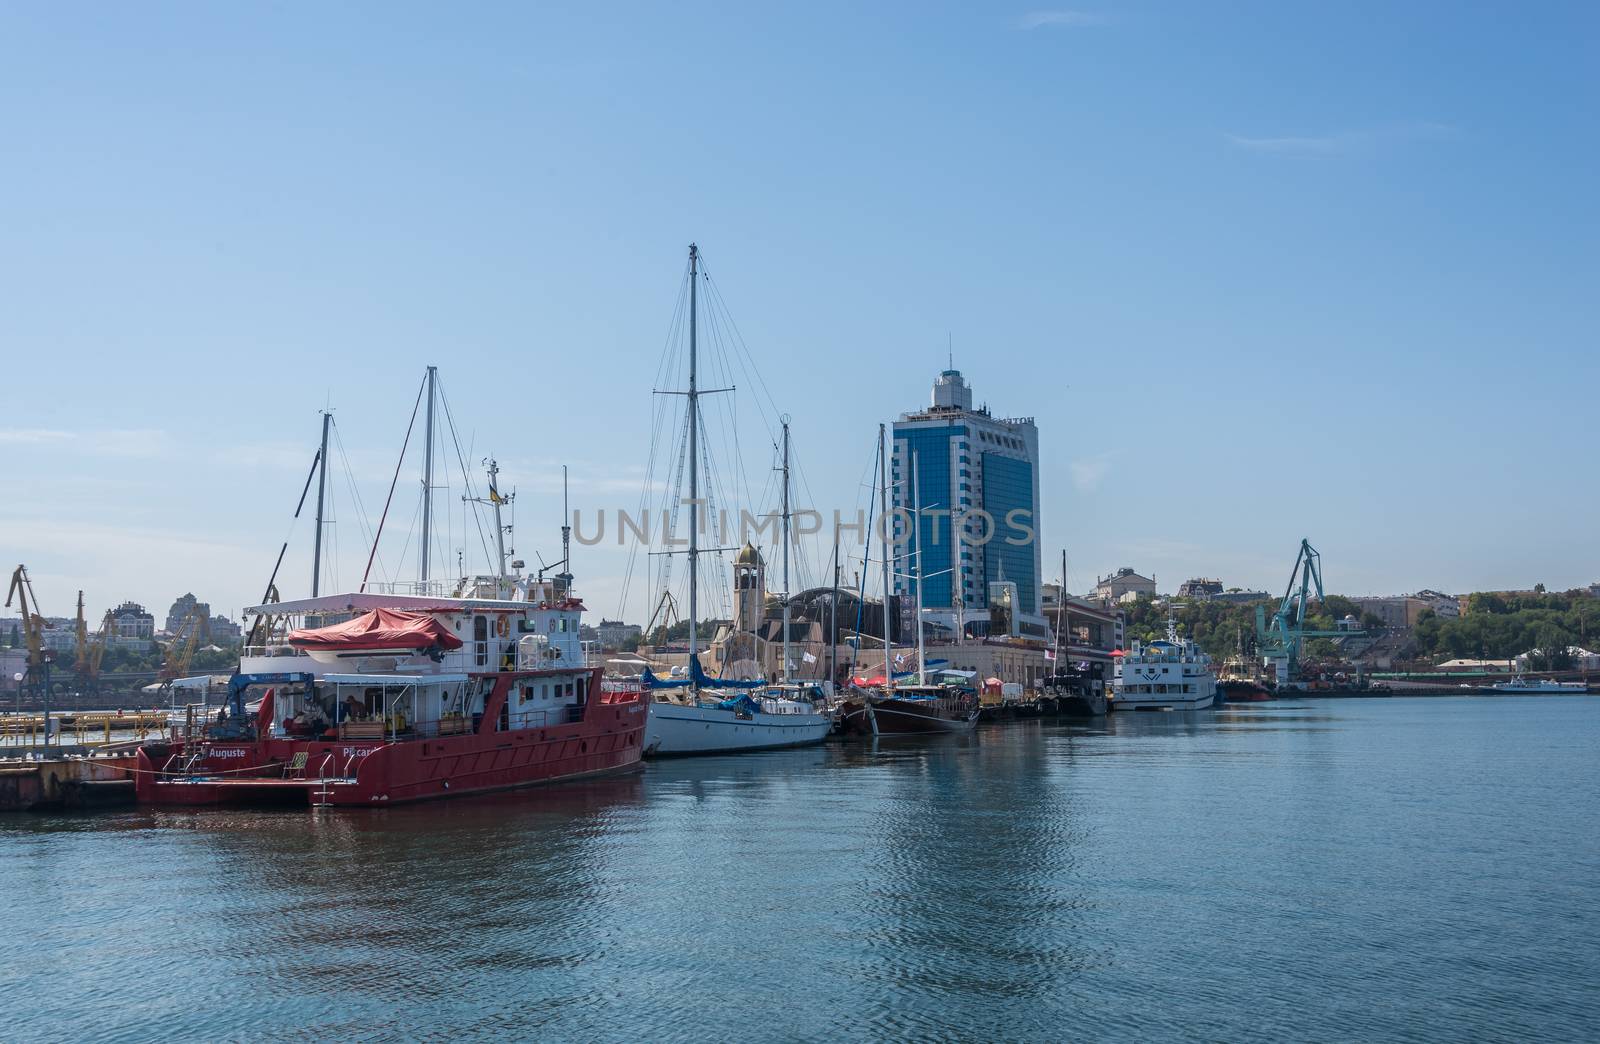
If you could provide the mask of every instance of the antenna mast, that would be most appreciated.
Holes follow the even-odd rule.
[[[690,528],[687,554],[689,567],[689,638],[688,649],[691,659],[696,655],[698,646],[698,537],[699,515],[698,476],[698,400],[697,371],[697,307],[698,253],[697,244],[691,243],[689,247],[690,272],[689,353],[689,380],[687,393],[689,474],[690,481],[689,513]]]
[[[325,410],[322,414],[322,423],[321,444],[318,456],[319,481],[314,542],[314,559],[311,592],[312,597],[319,596],[324,517],[324,511],[329,431],[331,413]]]
[[[880,423],[879,453],[880,517],[884,532],[882,542],[883,547],[882,564],[885,661],[884,670],[885,685],[889,690],[893,690],[890,596],[890,557],[893,544],[892,529],[888,519],[888,506],[886,443],[886,426]]]
[[[782,679],[787,684],[791,679],[790,642],[790,469],[790,435],[788,419],[786,415],[782,422],[782,465],[783,479],[782,502],[782,538],[783,542],[782,565],[783,572],[782,613],[783,641],[782,646]]]
[[[561,528],[563,553],[563,568],[565,577],[567,581],[565,595],[570,593],[572,570],[570,556],[571,519],[568,494],[568,467],[563,464],[563,524]]]
[[[918,660],[918,684],[926,684],[926,660],[922,621],[923,603],[923,565],[921,561],[920,524],[921,509],[918,470],[919,454],[913,450],[911,457],[911,470],[913,505],[914,579],[916,587],[915,620]]]
[[[429,570],[433,481],[434,423],[436,384],[436,367],[431,365],[427,367],[427,401],[424,475],[423,480],[422,530],[420,550],[420,580],[425,584],[429,579]]]

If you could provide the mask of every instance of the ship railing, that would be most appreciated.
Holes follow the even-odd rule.
[[[241,657],[302,657],[309,658],[309,654],[292,646],[281,643],[269,643],[267,644],[246,645],[241,648]]]
[[[380,720],[344,722],[337,726],[338,738],[346,740],[404,740],[429,739],[471,734],[477,731],[482,714],[450,715],[431,721]],[[551,708],[510,713],[503,719],[507,730],[542,728],[581,722],[584,708],[580,705],[563,705]]]
[[[453,597],[462,582],[460,578],[446,580],[434,579],[426,580],[369,582],[366,589],[370,593],[432,597]]]
[[[581,722],[583,709],[581,705],[566,705],[547,709],[516,712],[509,715],[507,721],[508,729],[520,729],[543,728],[558,725]]]

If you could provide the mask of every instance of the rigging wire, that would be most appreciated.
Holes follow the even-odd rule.
[[[674,369],[676,349],[688,299],[689,265],[686,260],[671,318],[668,324],[652,388],[651,432],[648,442],[647,460],[638,505],[639,518],[648,527],[649,512],[656,465],[666,419],[671,410],[667,399],[672,397],[659,391]],[[619,596],[618,615],[624,618],[639,554],[639,544],[636,540],[630,545]],[[654,588],[655,572],[647,557],[643,571],[646,584]],[[620,518],[618,523],[619,539],[622,531]]]
[[[370,544],[376,540],[369,521],[369,513],[365,506],[344,446],[341,433],[336,419],[332,423],[335,440],[335,445],[338,451],[350,493],[357,510],[357,521],[362,539]],[[381,557],[379,561],[381,568]]]
[[[455,450],[457,459],[461,471],[466,496],[473,505],[472,516],[476,526],[486,561],[493,562],[493,555],[490,550],[484,530],[480,511],[475,500],[475,491],[462,452],[462,448],[447,397],[441,383],[439,389],[440,398]]]
[[[404,461],[417,414],[427,385],[427,378],[423,377],[408,425],[399,458],[377,530],[372,540],[368,559],[359,590],[365,591],[373,563],[376,557],[378,546]]]

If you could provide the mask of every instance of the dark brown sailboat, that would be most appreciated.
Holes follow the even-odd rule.
[[[857,682],[856,694],[840,706],[837,717],[837,730],[846,735],[899,736],[969,732],[976,727],[980,706],[974,694],[955,691],[946,686],[925,684],[925,657],[921,632],[921,584],[917,583],[918,685],[896,685],[892,671],[889,548],[885,541],[883,560],[885,660],[883,678]],[[878,454],[880,509],[887,516],[886,428],[881,423]],[[914,514],[920,514],[920,498],[913,493]],[[920,546],[913,555],[920,574]],[[913,454],[912,474],[915,485],[917,468]]]

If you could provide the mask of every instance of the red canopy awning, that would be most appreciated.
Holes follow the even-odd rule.
[[[298,648],[363,650],[389,649],[423,649],[437,646],[443,649],[459,649],[464,643],[436,618],[428,614],[378,608],[345,622],[320,628],[293,630],[288,637],[289,644]]]

